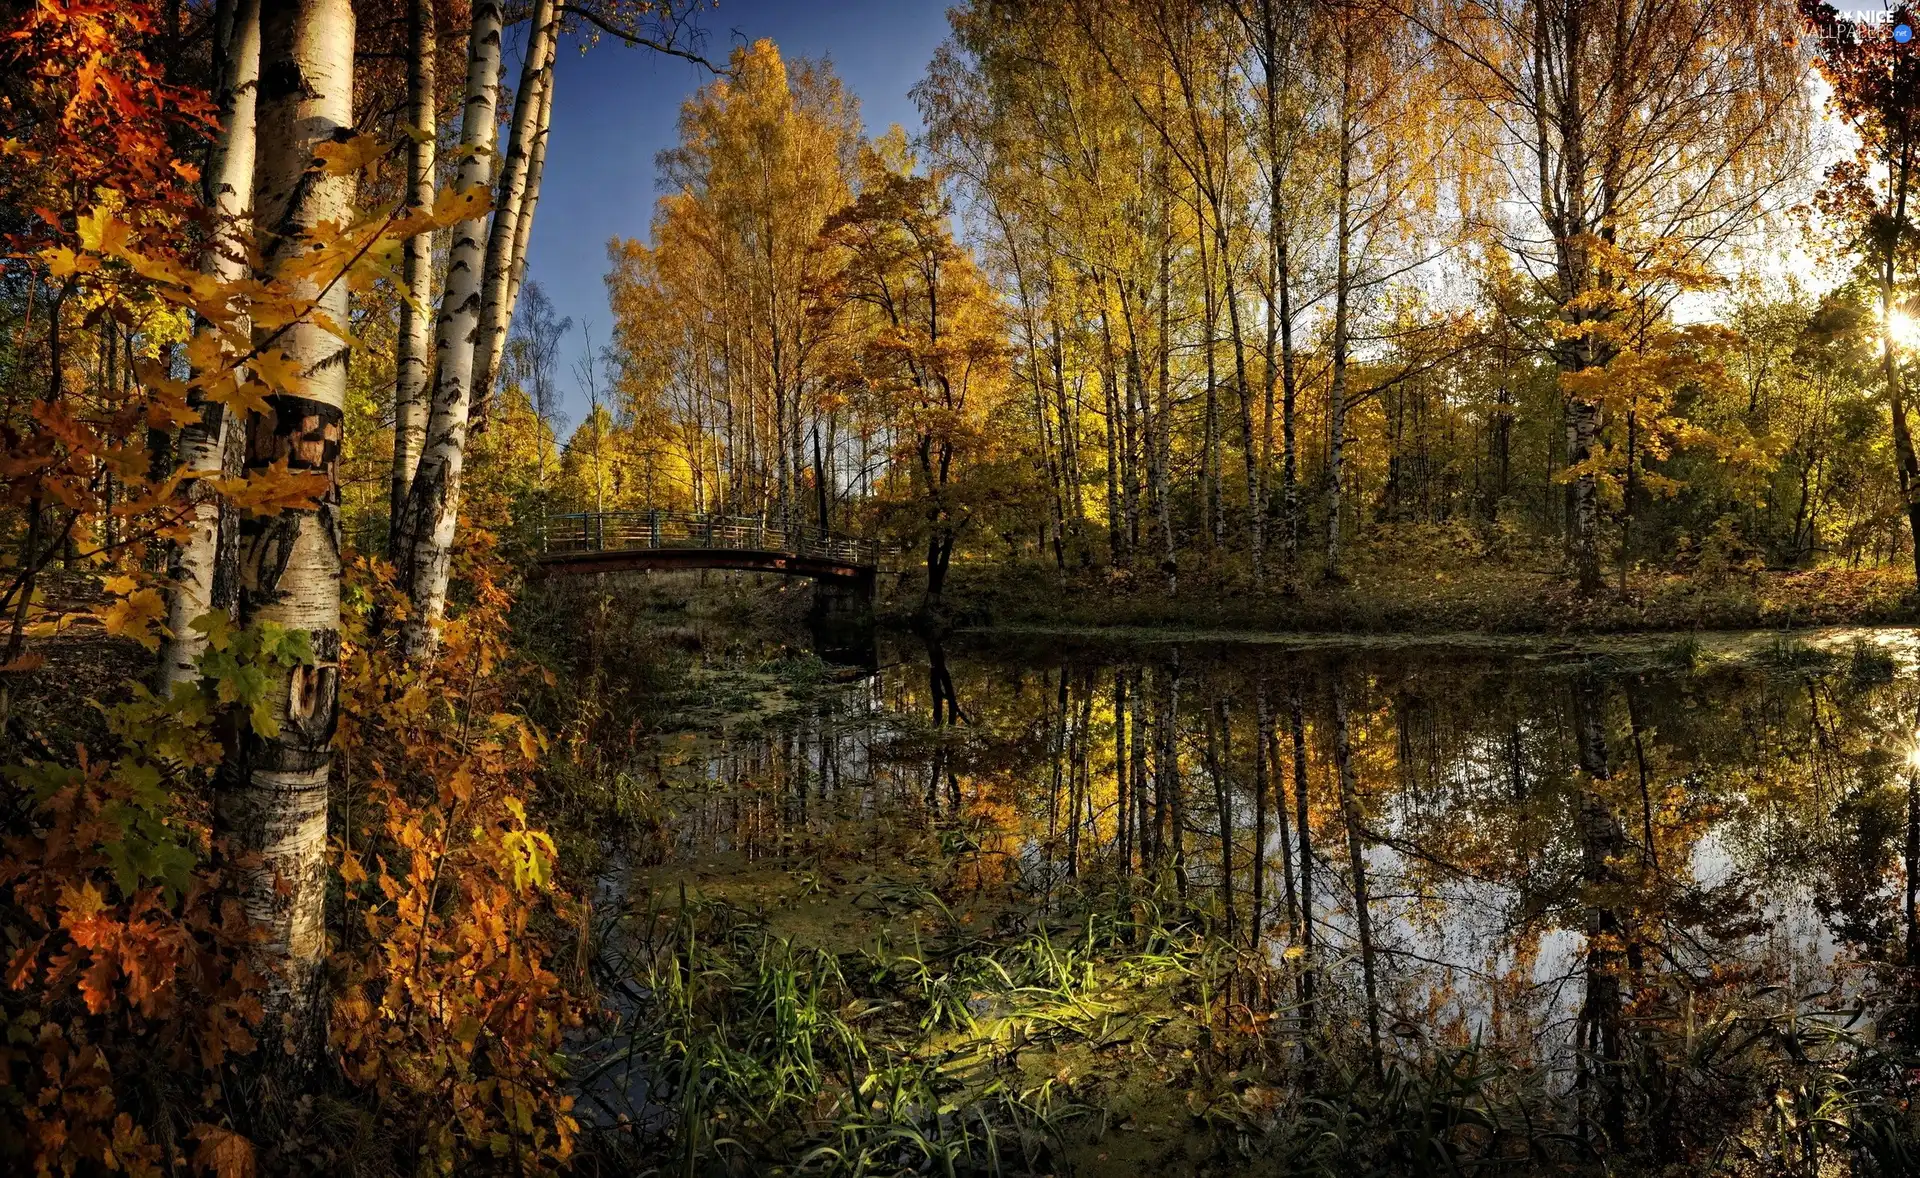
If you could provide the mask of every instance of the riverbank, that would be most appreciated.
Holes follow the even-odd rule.
[[[1303,633],[1333,635],[1403,634],[1566,635],[1798,629],[1843,626],[1908,625],[1920,618],[1910,570],[1889,567],[1756,573],[1714,578],[1655,573],[1636,574],[1623,596],[1616,585],[1587,596],[1558,572],[1483,563],[1424,565],[1416,578],[1405,565],[1362,566],[1345,583],[1305,583],[1291,596],[1275,585],[1257,587],[1245,576],[1183,576],[1170,595],[1164,578],[1091,571],[1065,573],[1037,566],[956,566],[950,583],[948,615],[961,628],[1130,629],[1247,634]],[[912,577],[903,578],[895,612],[912,610]]]

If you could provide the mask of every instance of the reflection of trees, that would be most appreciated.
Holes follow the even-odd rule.
[[[732,777],[785,779],[789,805],[773,813],[735,798],[740,845],[764,854],[857,809],[873,821],[906,826],[913,810],[995,854],[1045,914],[1086,902],[1211,929],[1248,973],[1232,1001],[1264,1006],[1269,1048],[1301,1070],[1294,1079],[1328,1081],[1344,1067],[1389,1073],[1450,1051],[1488,1050],[1560,1100],[1563,1129],[1594,1154],[1684,1157],[1695,1144],[1772,1116],[1761,1096],[1777,1058],[1755,1028],[1858,998],[1880,1013],[1907,981],[1906,840],[1913,830],[1904,766],[1912,715],[1901,688],[1833,671],[1638,673],[1351,657],[1343,668],[1306,656],[1233,660],[1163,649],[1138,660],[1069,652],[1042,668],[931,647],[925,670],[892,675],[881,695],[888,715],[830,718],[791,738],[769,735]],[[856,730],[877,753],[857,765]],[[711,821],[693,838],[719,839],[724,821]]]

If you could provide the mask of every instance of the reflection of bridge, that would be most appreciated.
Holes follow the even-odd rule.
[[[876,542],[826,534],[814,528],[789,526],[750,516],[729,516],[658,510],[627,512],[583,513],[551,517],[543,523],[538,564],[550,572],[570,574],[636,570],[720,569],[779,573],[852,588],[871,601],[881,550]]]

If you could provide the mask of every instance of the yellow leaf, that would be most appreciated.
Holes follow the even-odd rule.
[[[56,279],[65,279],[78,273],[91,271],[97,268],[99,260],[89,255],[77,255],[70,249],[60,247],[41,251],[41,256],[48,266],[49,275]]]
[[[264,397],[271,391],[265,386],[253,381],[223,381],[206,389],[205,394],[208,399],[221,404],[238,413],[254,412],[264,414],[272,409]]]
[[[88,919],[105,908],[105,899],[97,885],[89,881],[77,887],[65,886],[61,888],[61,906],[70,914],[82,920]]]
[[[80,215],[76,221],[79,236],[82,247],[91,252],[106,255],[113,255],[123,251],[130,231],[125,223],[117,219],[108,208],[96,208],[92,212]]]
[[[284,510],[312,510],[329,489],[330,481],[326,474],[292,473],[284,459],[266,469],[238,479],[213,479],[209,483],[231,506],[263,515],[272,515]]]
[[[485,214],[491,203],[489,190],[482,186],[476,186],[465,190],[443,189],[436,196],[433,208],[434,220],[450,224],[455,220],[476,218]]]
[[[362,169],[385,153],[386,148],[376,137],[362,133],[344,142],[330,142],[321,144],[314,149],[314,159],[321,164],[323,174],[335,176],[347,175]]]
[[[153,632],[154,625],[166,616],[166,605],[163,596],[155,589],[141,589],[119,600],[99,615],[108,634],[130,637],[149,650],[158,650],[160,637]]]
[[[202,373],[217,371],[227,366],[227,359],[219,338],[214,332],[198,332],[189,340],[186,350],[187,361],[195,372]]]
[[[282,351],[276,351],[256,357],[250,365],[254,374],[270,387],[295,395],[305,395],[306,384],[299,364]]]

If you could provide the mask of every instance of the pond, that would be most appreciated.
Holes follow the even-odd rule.
[[[1867,630],[1790,641],[1771,636],[1517,646],[1131,641],[1029,635],[896,644],[864,675],[816,668],[782,706],[657,734],[629,771],[649,789],[651,815],[603,881],[594,972],[617,1015],[574,1061],[582,1112],[610,1157],[684,1172],[1329,1173],[1901,1173],[1914,1163],[1916,915],[1920,821],[1912,632]]]

